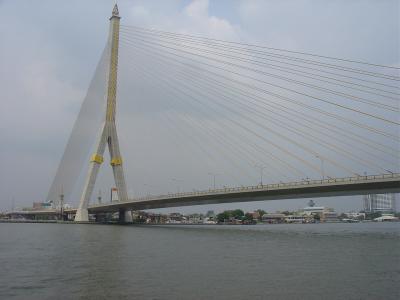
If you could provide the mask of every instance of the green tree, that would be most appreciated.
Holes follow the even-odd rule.
[[[233,210],[231,213],[231,217],[234,217],[236,219],[241,219],[244,215],[244,214],[243,210],[239,209],[235,209],[237,210]]]
[[[374,219],[382,216],[382,213],[380,212],[376,212],[372,213],[367,213],[366,215],[366,219],[371,220],[373,220]]]
[[[230,216],[230,213],[228,211],[224,211],[224,212],[218,214],[217,217],[218,222],[222,223],[226,220],[229,220]]]
[[[247,213],[245,214],[243,219],[245,220],[252,221],[253,219],[253,215],[251,213]]]
[[[261,209],[259,209],[255,211],[259,214],[259,220],[261,221],[262,220],[262,216],[266,214],[267,212]]]
[[[243,219],[243,224],[255,224],[256,222],[253,218],[253,214],[251,213],[246,213],[243,218],[242,221]]]

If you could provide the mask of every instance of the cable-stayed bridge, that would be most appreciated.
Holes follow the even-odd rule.
[[[130,26],[121,25],[117,6],[115,6],[110,21],[109,37],[76,121],[48,196],[48,201],[57,201],[61,189],[67,196],[72,194],[83,166],[87,166],[87,152],[91,150],[89,167],[77,211],[76,221],[88,221],[88,213],[178,206],[293,198],[350,195],[400,191],[399,162],[399,118],[400,80],[398,67],[263,46]],[[132,105],[137,109],[151,109],[149,119],[158,129],[153,131],[145,127],[154,137],[145,152],[158,148],[156,142],[166,138],[171,151],[182,154],[176,161],[160,160],[164,164],[170,163],[169,171],[183,166],[190,176],[198,169],[207,169],[214,178],[214,188],[201,192],[197,191],[141,197],[128,197],[130,182],[125,179],[129,160],[124,149],[120,150],[116,123],[117,99],[124,100],[136,99]],[[106,146],[108,150],[119,200],[113,203],[90,205]],[[215,188],[216,168],[232,176],[232,184],[240,187]],[[260,172],[260,185],[249,184],[248,177],[252,182],[259,179],[249,171],[256,167]],[[165,142],[158,153],[162,156],[169,152]],[[92,138],[99,132],[96,143]],[[131,134],[137,136],[133,125]],[[142,117],[136,113],[132,118]],[[183,180],[174,178],[175,183]],[[125,153],[124,161],[121,152]]]
[[[160,208],[225,203],[258,201],[301,198],[310,198],[332,196],[342,196],[396,192],[400,191],[399,183],[400,179],[400,174],[387,174],[385,175],[376,175],[320,180],[315,180],[296,182],[233,188],[227,188],[212,190],[153,196],[147,196],[142,198],[132,199],[125,201],[116,201],[112,203],[98,204],[91,205],[88,210],[92,213],[119,212],[122,219],[125,217],[125,212],[131,210],[138,210]]]

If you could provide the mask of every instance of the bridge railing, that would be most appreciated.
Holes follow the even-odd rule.
[[[197,191],[178,193],[171,193],[160,195],[148,195],[148,196],[131,199],[128,201],[138,201],[153,200],[171,198],[180,198],[193,196],[210,195],[215,195],[229,193],[233,193],[249,191],[254,191],[258,190],[261,191],[270,190],[293,187],[322,185],[327,184],[343,183],[348,182],[348,183],[364,181],[371,181],[379,179],[400,178],[400,173],[389,173],[391,174],[369,175],[338,178],[331,178],[316,180],[312,180],[308,178],[304,179],[300,181],[284,183],[283,182],[263,185],[248,186],[232,187],[227,187],[216,189],[212,189]]]

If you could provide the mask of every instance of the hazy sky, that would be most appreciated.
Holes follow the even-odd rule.
[[[113,0],[61,1],[0,0],[0,77],[3,107],[0,111],[0,192],[0,210],[10,209],[13,197],[16,206],[30,206],[32,202],[45,199],[73,125],[106,41]],[[266,45],[274,47],[348,58],[388,65],[399,65],[400,15],[399,0],[341,0],[323,1],[317,0],[211,1],[203,0],[181,1],[148,1],[118,1],[122,24]],[[168,110],[172,118],[183,113],[184,107],[170,112],[168,101],[171,97],[155,89],[154,81],[144,80],[139,71],[135,72],[124,66],[124,59],[131,55],[148,69],[160,67],[149,57],[140,56],[121,46],[119,126],[122,151],[125,161],[128,191],[132,195],[155,194],[187,190],[209,188],[213,182],[210,172],[217,173],[217,186],[224,186],[256,184],[259,179],[258,170],[251,166],[235,169],[221,158],[221,164],[213,166],[206,157],[191,151],[196,150],[178,134],[169,136],[168,120],[156,118]],[[248,209],[261,207],[267,210],[302,208],[308,200],[272,201],[252,204],[215,206],[215,210],[233,207]],[[345,197],[336,199],[322,199],[315,202],[342,210],[362,208],[361,197]],[[105,173],[100,175],[100,186],[95,186],[106,196],[111,186],[109,166],[104,164]],[[212,125],[216,120],[211,117],[189,112],[193,116]],[[210,207],[185,208],[185,211],[207,211]],[[398,170],[399,162],[393,161],[393,170]],[[77,196],[69,201],[76,205]],[[186,126],[177,123],[170,128]],[[86,165],[80,179],[86,175]],[[236,181],[229,176],[235,172]],[[201,143],[207,143],[199,137]]]

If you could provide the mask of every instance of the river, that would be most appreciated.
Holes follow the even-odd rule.
[[[315,224],[261,225],[247,226],[189,225],[141,226],[51,224],[14,224],[0,223],[0,299],[400,299],[400,223]]]

